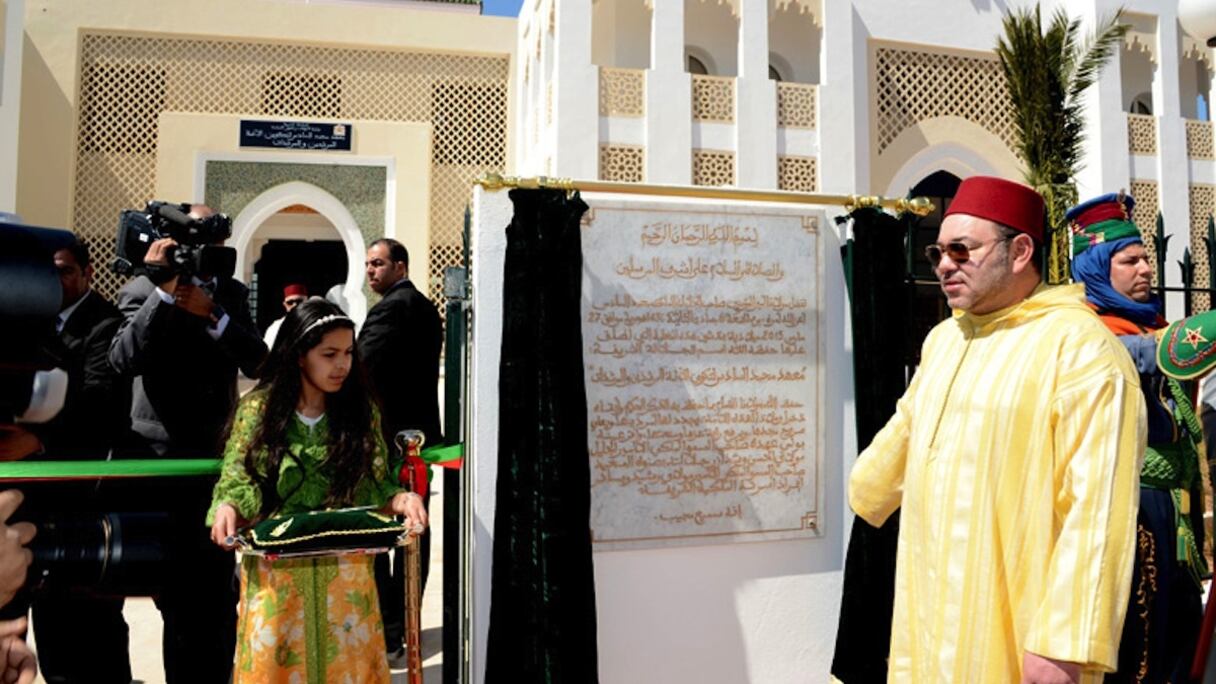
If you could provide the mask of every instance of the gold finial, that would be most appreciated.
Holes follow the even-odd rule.
[[[901,199],[896,202],[896,208],[897,212],[909,212],[921,217],[926,216],[935,210],[935,205],[926,197],[920,196],[905,199]]]

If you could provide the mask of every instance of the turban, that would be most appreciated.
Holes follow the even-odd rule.
[[[1147,302],[1139,302],[1131,299],[1115,290],[1110,281],[1110,266],[1113,255],[1130,245],[1142,244],[1140,231],[1128,218],[1134,202],[1131,197],[1109,194],[1088,201],[1070,209],[1065,215],[1073,237],[1072,248],[1073,252],[1072,269],[1073,278],[1085,286],[1087,300],[1102,313],[1111,313],[1146,327],[1159,326],[1162,304],[1155,295]]]

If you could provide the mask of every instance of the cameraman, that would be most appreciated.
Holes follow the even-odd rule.
[[[94,272],[87,245],[76,238],[52,255],[62,291],[60,311],[55,321],[56,335],[48,345],[69,378],[64,404],[56,416],[46,423],[29,425],[29,431],[37,440],[41,459],[72,460],[105,460],[111,449],[124,441],[129,426],[130,383],[120,378],[108,360],[109,345],[123,318],[116,307],[90,287]],[[103,684],[132,681],[128,653],[128,627],[123,617],[123,598],[55,590],[33,596],[33,619],[37,628],[40,660],[46,682],[88,682]],[[22,511],[37,520],[52,514],[94,510],[99,501],[96,482],[33,486]],[[96,636],[84,641],[78,637],[83,628]],[[15,608],[23,614],[24,605]]]
[[[231,277],[204,273],[185,276],[171,268],[171,253],[178,245],[171,237],[153,241],[144,258],[149,274],[136,276],[119,291],[119,309],[126,317],[111,345],[109,359],[119,371],[134,377],[131,417],[133,431],[140,437],[149,455],[165,458],[216,458],[224,430],[237,398],[236,370],[254,378],[267,350],[249,314],[247,288]],[[173,519],[163,591],[156,601],[164,619],[164,661],[167,684],[189,682],[215,683],[228,681],[235,645],[236,596],[232,555],[211,544],[203,524],[213,482],[187,491],[164,491],[160,503]],[[215,214],[208,206],[190,205],[189,218],[199,221]]]

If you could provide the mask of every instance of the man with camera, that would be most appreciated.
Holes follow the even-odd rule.
[[[237,398],[236,370],[254,378],[267,351],[248,311],[248,289],[230,276],[233,259],[227,259],[229,273],[206,273],[207,249],[219,250],[212,245],[187,245],[169,236],[153,240],[143,258],[144,270],[119,291],[119,308],[126,318],[111,344],[109,359],[119,371],[134,377],[131,424],[149,454],[163,458],[214,458],[218,454],[224,431]],[[213,482],[195,487],[147,493],[172,517],[164,584],[156,603],[164,619],[164,658],[167,683],[228,681],[235,646],[235,593],[232,555],[210,544],[203,522]],[[179,236],[201,235],[213,244],[229,235],[228,219],[197,203],[183,216],[169,210],[186,229]]]
[[[123,317],[115,306],[90,288],[94,271],[86,243],[75,240],[52,255],[62,290],[62,301],[56,323],[57,334],[49,348],[69,377],[64,405],[52,420],[30,426],[42,452],[33,458],[63,460],[103,460],[126,439],[129,423],[130,383],[119,376],[108,360],[109,345]],[[122,614],[123,599],[68,591],[60,587],[33,597],[33,613],[43,674],[48,683],[66,682],[125,683],[132,680],[128,654],[128,628]],[[33,485],[23,513],[41,521],[47,515],[96,510],[99,499],[96,482]],[[82,628],[95,635],[90,639],[79,639]],[[24,613],[26,596],[17,609]]]

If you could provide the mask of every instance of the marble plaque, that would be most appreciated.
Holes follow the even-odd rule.
[[[584,264],[582,291],[583,338],[592,490],[592,531],[597,548],[636,548],[819,536],[821,448],[821,248],[817,233],[824,214],[812,209],[786,210],[754,205],[744,207],[590,199],[582,233]]]

